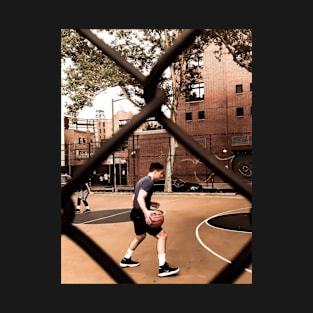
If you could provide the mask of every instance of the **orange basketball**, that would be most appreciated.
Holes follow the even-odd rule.
[[[161,226],[164,222],[164,216],[165,212],[162,210],[156,209],[158,210],[152,210],[154,211],[150,214],[152,223],[151,221],[150,227],[155,228],[157,228]]]

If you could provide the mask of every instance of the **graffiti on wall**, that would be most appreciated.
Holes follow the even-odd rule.
[[[232,168],[234,171],[239,173],[246,180],[250,182],[252,181],[252,166],[251,155],[233,155],[225,157],[221,157],[217,155],[214,155],[217,159],[225,163],[225,167]],[[180,162],[189,162],[188,167],[193,167],[193,174],[196,181],[200,183],[206,183],[211,182],[214,177],[214,172],[212,172],[203,177],[203,170],[200,174],[197,170],[197,164],[203,164],[199,159],[193,158],[186,158],[179,161]]]

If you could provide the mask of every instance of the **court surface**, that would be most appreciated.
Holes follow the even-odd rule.
[[[242,196],[237,194],[179,193],[168,194],[160,193],[154,193],[153,200],[161,203],[160,208],[166,210],[165,222],[163,226],[168,234],[167,247],[167,261],[171,266],[180,267],[180,271],[177,275],[166,277],[158,277],[158,261],[156,251],[156,239],[148,235],[134,253],[133,259],[142,263],[138,267],[122,269],[138,284],[208,284],[222,269],[226,267],[252,237],[251,216],[251,203]],[[118,265],[134,235],[133,225],[129,218],[132,193],[93,193],[87,198],[92,212],[75,216],[73,224],[85,233],[115,260]],[[116,284],[116,281],[85,252],[70,239],[66,235],[61,235],[61,284]],[[233,284],[252,284],[252,263]],[[76,204],[76,193],[72,197]],[[81,210],[85,210],[83,204]]]

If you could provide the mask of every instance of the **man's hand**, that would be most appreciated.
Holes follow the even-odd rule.
[[[146,210],[144,214],[145,218],[145,221],[147,225],[150,225],[151,223],[150,211],[148,210]]]

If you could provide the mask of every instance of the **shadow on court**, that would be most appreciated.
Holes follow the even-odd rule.
[[[86,213],[83,213],[75,215],[73,222],[74,225],[81,224],[94,224],[121,223],[130,221],[130,216],[129,214],[131,209],[125,208],[126,209],[121,209],[103,210]],[[243,231],[252,232],[252,217],[251,213],[233,213],[231,214],[225,214],[208,219],[207,222],[208,224],[218,228],[227,229],[236,231]]]
[[[129,222],[130,218],[129,214],[131,209],[127,208],[123,209],[118,209],[106,210],[92,211],[88,213],[86,213],[76,214],[73,221],[73,224],[97,224],[118,223]]]

